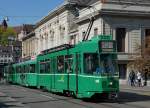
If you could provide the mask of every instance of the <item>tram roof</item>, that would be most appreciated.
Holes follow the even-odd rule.
[[[64,45],[57,46],[53,48],[52,48],[42,51],[40,55],[44,55],[50,53],[59,51],[72,48],[75,46],[67,44],[62,44]]]
[[[29,64],[36,64],[36,60],[30,60],[22,62],[16,64],[14,65],[18,65]]]
[[[73,48],[75,47],[79,47],[83,45],[88,44],[86,45],[93,43],[98,43],[98,41],[105,41],[109,40],[107,41],[112,40],[112,36],[110,35],[99,35],[92,37],[91,40],[83,41],[74,46],[75,45],[65,44],[58,46],[45,50],[41,52],[42,53],[38,55],[40,56],[51,53],[60,51]]]

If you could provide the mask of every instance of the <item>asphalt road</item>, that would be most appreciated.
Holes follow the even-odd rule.
[[[119,93],[120,99],[119,97],[118,101],[113,102],[109,100],[97,100],[99,101],[91,100],[84,100],[76,99],[69,97],[67,97],[50,93],[48,92],[36,89],[32,89],[15,85],[0,85],[0,108],[150,108],[150,93],[149,91],[145,92],[141,91],[129,90],[121,88],[121,92]]]

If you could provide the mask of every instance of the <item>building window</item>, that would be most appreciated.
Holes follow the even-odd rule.
[[[145,48],[146,48],[150,47],[150,43],[149,45],[150,39],[150,29],[145,29]]]
[[[125,52],[125,41],[126,33],[126,29],[124,28],[117,28],[116,31],[116,35],[117,47],[117,51],[120,52]]]
[[[86,32],[84,30],[82,33],[82,39],[84,39]]]
[[[60,73],[64,73],[64,56],[61,56],[57,57],[57,72]]]
[[[69,44],[74,45],[76,44],[76,35],[72,35],[74,36],[70,36],[70,39]]]
[[[7,59],[4,59],[5,64],[7,61]]]
[[[125,64],[118,64],[119,70],[119,78],[122,79],[126,79],[126,75],[127,65]]]
[[[145,29],[145,37],[150,37],[150,29]]]
[[[98,28],[95,28],[94,31],[94,36],[97,36],[98,34]]]
[[[54,31],[50,31],[50,40],[53,41],[54,39],[55,32]]]
[[[60,28],[60,35],[61,39],[64,39],[65,31],[65,27],[61,27],[63,28]]]

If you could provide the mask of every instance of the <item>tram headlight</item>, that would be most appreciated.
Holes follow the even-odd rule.
[[[109,85],[112,86],[113,84],[113,82],[109,82]]]

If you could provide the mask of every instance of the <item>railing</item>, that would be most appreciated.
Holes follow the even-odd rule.
[[[121,52],[116,53],[118,54],[118,60],[134,60],[135,56],[136,57],[141,55],[138,53],[131,53]]]

